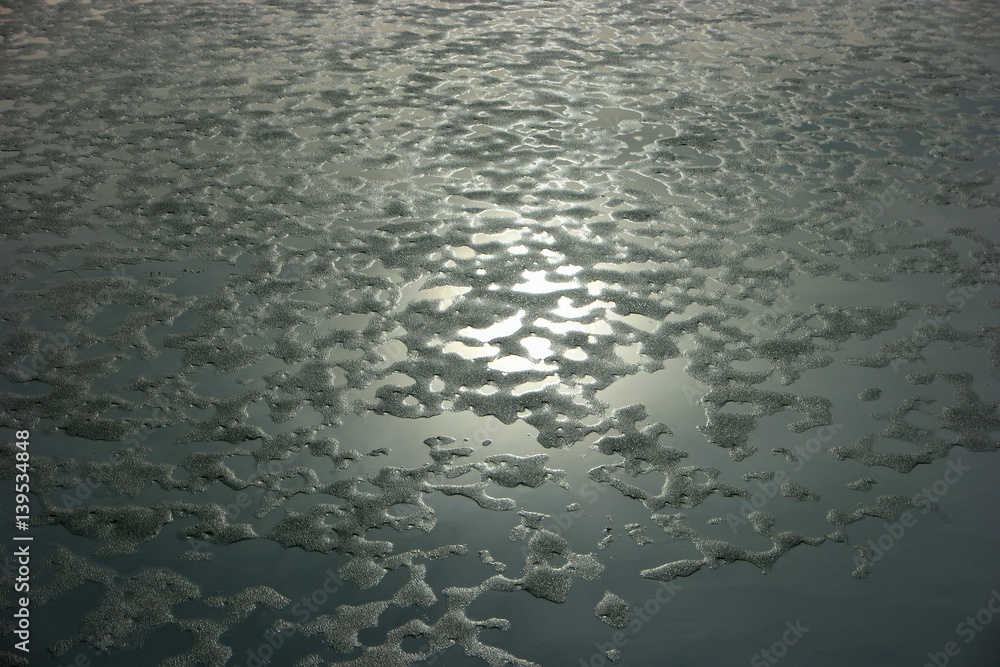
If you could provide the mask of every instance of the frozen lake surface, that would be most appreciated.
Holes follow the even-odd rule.
[[[15,531],[13,502],[3,504],[3,665],[184,666],[627,665],[990,666],[1000,658],[1000,456],[1000,291],[998,171],[1000,8],[995,2],[590,2],[49,1],[1,6],[0,420],[2,497],[14,500],[18,430],[30,430],[30,528]],[[15,647],[16,534],[31,540],[30,659]]]

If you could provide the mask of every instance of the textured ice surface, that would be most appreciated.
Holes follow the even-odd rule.
[[[912,511],[940,523],[947,513],[911,479],[927,469],[932,490],[958,458],[998,449],[998,252],[996,3],[980,0],[961,3],[763,2],[748,8],[713,2],[214,3],[20,2],[0,14],[2,243],[0,270],[0,427],[32,430],[34,614],[48,629],[32,658],[58,665],[88,651],[95,664],[245,665],[261,659],[264,637],[277,665],[552,664],[523,633],[538,627],[566,629],[562,661],[588,660],[601,629],[629,626],[632,604],[656,597],[647,583],[712,578],[722,566],[773,572],[800,545],[842,556],[844,587],[888,567],[868,536]],[[674,662],[673,615],[653,618],[664,662]],[[618,646],[596,655],[642,665],[640,646]],[[14,450],[7,434],[0,450],[0,478],[14,478]]]
[[[610,626],[617,628],[625,628],[632,619],[632,612],[631,605],[621,597],[607,590],[604,596],[597,604],[594,609],[595,615]]]

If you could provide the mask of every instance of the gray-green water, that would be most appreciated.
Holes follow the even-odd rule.
[[[431,2],[65,2],[0,6],[2,308],[0,316],[0,393],[4,664],[57,665],[606,665],[994,665],[1000,654],[997,481],[1000,233],[997,226],[998,5],[991,2]],[[31,535],[30,654],[17,649],[17,548]],[[15,528],[16,431],[30,429],[31,527]]]

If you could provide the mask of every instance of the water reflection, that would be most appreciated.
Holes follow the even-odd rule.
[[[95,664],[257,664],[264,645],[274,664],[606,664],[746,664],[800,613],[812,631],[788,651],[789,664],[869,664],[875,654],[918,665],[954,627],[953,610],[976,610],[994,567],[996,448],[996,158],[996,64],[988,26],[1000,20],[995,2],[926,3],[913,12],[815,0],[734,10],[707,2],[545,3],[501,10],[483,3],[192,3],[169,0],[98,10],[67,0],[56,9],[25,3],[0,10],[12,39],[0,57],[1,111],[11,142],[0,154],[5,196],[0,418],[8,429],[31,428],[38,642],[33,664],[75,664],[78,650]],[[934,508],[913,500],[921,488],[939,488],[959,458],[969,468]],[[890,552],[867,547],[909,512],[917,519]],[[961,651],[970,664],[991,664],[986,633]],[[613,626],[630,604],[643,626]]]

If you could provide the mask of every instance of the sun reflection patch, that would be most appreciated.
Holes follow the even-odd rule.
[[[520,310],[517,314],[483,329],[479,329],[468,327],[462,329],[457,333],[464,337],[473,338],[481,341],[485,343],[493,340],[511,335],[521,329],[523,317],[526,311]]]
[[[488,368],[509,373],[527,371],[535,371],[552,372],[560,369],[557,365],[538,362],[516,355],[508,355],[489,362]]]
[[[546,338],[535,336],[530,336],[521,340],[521,345],[527,350],[529,355],[532,359],[539,360],[547,358],[555,354],[550,341]]]
[[[517,291],[536,294],[543,294],[556,292],[579,287],[579,283],[575,281],[565,282],[554,282],[547,279],[546,276],[547,272],[543,270],[534,271],[526,270],[522,273],[525,281],[512,286],[512,290]]]

